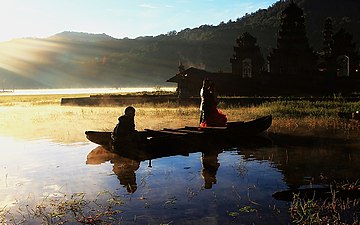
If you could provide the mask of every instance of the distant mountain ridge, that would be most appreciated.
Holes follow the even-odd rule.
[[[264,58],[276,47],[276,39],[279,28],[281,11],[288,5],[290,1],[278,1],[267,9],[260,9],[256,12],[248,14],[234,21],[221,22],[217,25],[203,25],[197,28],[171,32],[153,37],[146,36],[133,39],[117,39],[105,34],[92,34],[66,31],[44,39],[15,40],[7,43],[0,43],[0,80],[6,88],[39,88],[104,87],[155,86],[171,85],[164,82],[178,72],[178,67],[180,60],[187,68],[192,66],[214,72],[218,71],[231,72],[230,59],[234,53],[233,48],[236,43],[236,38],[246,31],[256,38]],[[320,50],[322,46],[322,33],[326,17],[333,17],[334,34],[339,28],[344,28],[352,34],[358,48],[360,44],[360,13],[360,3],[356,0],[294,0],[300,7],[304,9],[307,33],[310,44],[315,50]],[[9,46],[16,47],[16,51],[12,51]]]
[[[64,31],[64,32],[59,33],[52,36],[47,39],[54,40],[58,40],[77,41],[86,41],[90,42],[105,41],[113,41],[117,40],[117,39],[108,35],[104,33],[100,34],[96,34],[81,32]]]

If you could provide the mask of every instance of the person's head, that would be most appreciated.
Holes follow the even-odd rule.
[[[215,85],[212,81],[209,85],[209,90],[214,91],[215,89]]]
[[[126,107],[126,108],[124,112],[125,115],[128,116],[135,116],[135,108],[131,106],[130,106]]]
[[[206,78],[203,80],[203,87],[209,87],[210,83],[210,80]]]

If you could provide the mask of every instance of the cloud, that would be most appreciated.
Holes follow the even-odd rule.
[[[156,9],[159,8],[153,5],[147,4],[142,4],[138,6],[141,6],[139,7],[152,9]]]

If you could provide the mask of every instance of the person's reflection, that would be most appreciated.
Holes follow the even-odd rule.
[[[136,177],[136,173],[135,173],[139,167],[140,163],[139,161],[131,160],[133,159],[124,158],[119,156],[111,160],[111,163],[113,163],[113,171],[117,176],[119,180],[121,185],[122,185],[127,189],[128,193],[134,193],[137,189]]]
[[[211,152],[206,152],[202,153],[201,162],[202,160],[202,176],[204,179],[205,184],[204,185],[205,189],[211,189],[214,183],[215,185],[216,183],[216,175],[220,164],[218,160],[218,156],[219,152],[217,151],[209,151]]]
[[[136,172],[140,165],[140,161],[129,159],[118,155],[107,150],[100,146],[92,150],[89,154],[88,153],[86,164],[100,164],[109,161],[113,164],[113,171],[117,176],[119,180],[121,185],[122,185],[127,189],[128,193],[133,193],[137,190],[136,176]]]

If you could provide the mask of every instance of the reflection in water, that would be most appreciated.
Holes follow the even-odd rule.
[[[201,152],[202,154],[201,158],[202,168],[201,174],[204,181],[204,185],[205,189],[211,189],[213,185],[217,182],[216,176],[220,165],[218,158],[219,154],[223,152],[226,149],[237,145],[254,147],[265,146],[269,146],[271,143],[269,139],[265,136],[261,136],[257,137],[250,137],[246,140],[233,139],[235,140],[228,139],[223,141],[219,140],[215,142],[210,140],[206,143],[199,143],[195,142],[190,145],[186,145],[186,147],[175,146],[166,150],[153,148],[147,149],[133,149],[117,153],[117,154],[109,151],[101,146],[94,149],[88,154],[86,164],[100,164],[109,161],[113,164],[113,170],[122,185],[127,189],[128,193],[134,193],[137,189],[136,176],[136,172],[139,168],[142,161],[149,161],[149,167],[151,167],[151,160],[161,158],[174,156],[178,155],[187,156],[191,153]]]
[[[218,169],[220,165],[218,158],[219,152],[206,152],[208,153],[203,153],[201,158],[202,164],[202,177],[204,178],[205,186],[206,189],[211,189],[213,184],[216,184],[216,176]]]
[[[290,203],[273,198],[274,193],[307,186],[313,188],[321,187],[333,182],[353,181],[359,179],[360,169],[360,136],[348,138],[335,136],[305,135],[274,133],[268,133],[273,145],[264,144],[260,141],[252,140],[250,144],[217,145],[213,143],[198,147],[187,154],[176,153],[172,155],[168,151],[166,157],[156,154],[156,157],[148,157],[138,160],[113,153],[92,144],[76,145],[63,145],[45,140],[34,142],[20,142],[0,139],[2,145],[0,149],[0,208],[10,205],[14,199],[26,199],[30,193],[38,198],[48,197],[59,192],[69,194],[80,192],[96,197],[98,192],[106,190],[115,191],[125,203],[117,208],[123,212],[119,216],[128,224],[133,223],[133,219],[137,217],[137,224],[158,224],[176,220],[179,224],[204,224],[210,221],[214,224],[291,224],[288,209]],[[257,212],[242,212],[249,207]],[[153,168],[149,168],[148,160],[152,160]],[[111,171],[117,176],[108,176]],[[83,162],[85,157],[87,166]],[[102,166],[88,166],[93,164]]]
[[[359,138],[348,139],[336,134],[326,136],[314,135],[308,135],[269,133],[269,137],[274,141],[274,147],[266,149],[259,149],[255,151],[251,149],[243,150],[244,159],[249,160],[253,159],[262,160],[270,160],[275,167],[280,170],[284,177],[283,179],[290,189],[295,189],[305,185],[328,185],[335,182],[342,183],[355,182],[359,180],[360,168],[360,142]]]
[[[37,140],[25,141],[7,137],[0,137],[0,209],[14,207],[18,204],[25,202],[30,205],[36,203],[39,198],[47,197],[56,195],[61,193],[85,192],[89,195],[93,196],[98,193],[92,189],[95,179],[89,179],[84,182],[84,179],[89,177],[91,173],[83,163],[83,159],[81,156],[88,153],[88,149],[91,145],[78,143],[80,144],[64,145],[55,143],[48,140]]]
[[[119,180],[121,185],[122,185],[127,189],[128,193],[133,193],[137,190],[136,176],[135,172],[139,169],[140,161],[138,161],[123,157],[117,154],[111,152],[107,150],[100,146],[93,150],[88,154],[86,164],[100,164],[109,161],[113,164],[113,171],[117,176]]]
[[[136,160],[130,158],[128,153],[126,158],[121,153],[115,154],[101,147],[94,148],[87,156],[86,164],[99,164],[108,162],[112,164],[112,169],[124,190],[131,195],[131,199],[141,199],[128,201],[125,208],[127,213],[122,214],[123,218],[131,219],[137,216],[139,224],[158,223],[175,220],[180,224],[190,223],[195,224],[208,224],[210,219],[212,224],[229,224],[233,219],[236,223],[249,224],[253,221],[266,221],[274,215],[273,210],[268,206],[273,204],[274,200],[271,194],[275,191],[274,187],[282,187],[280,179],[281,175],[269,167],[268,163],[251,162],[247,163],[242,159],[243,155],[239,150],[243,148],[257,150],[254,148],[264,148],[264,142],[254,142],[249,143],[241,143],[242,148],[236,147],[228,147],[233,145],[216,144],[199,146],[197,151],[193,148],[183,148],[182,155],[178,148],[171,156],[172,149],[162,155],[158,152],[151,154],[137,154]],[[258,206],[261,213],[261,218],[255,213],[241,213],[235,218],[228,216],[229,212],[239,212],[239,208],[246,207],[255,208],[257,201],[264,206]],[[277,215],[276,224],[282,224],[278,222],[288,217],[285,209],[285,215]],[[252,168],[244,173],[240,174],[238,168],[242,166]],[[282,208],[285,203],[280,203],[277,207]],[[139,157],[139,155],[146,155],[146,157]],[[264,222],[256,224],[269,224]]]
[[[242,156],[245,161],[259,160],[260,161],[267,160],[283,174],[283,181],[287,184],[290,189],[295,189],[305,185],[328,185],[334,182],[353,182],[359,179],[360,169],[358,166],[360,162],[359,146],[351,142],[343,143],[342,140],[335,137],[331,138],[322,138],[310,136],[298,136],[294,134],[290,134],[268,133],[274,144],[271,148],[265,148],[261,147],[270,143],[262,141],[260,147],[256,148],[243,145],[238,153]],[[113,171],[117,176],[121,184],[126,188],[129,193],[134,193],[137,189],[136,176],[136,172],[139,168],[141,161],[150,160],[163,157],[162,154],[154,153],[152,158],[148,153],[146,158],[136,160],[110,152],[101,147],[98,147],[90,152],[88,156],[87,164],[102,163],[108,161],[113,164]],[[201,175],[204,181],[204,189],[211,189],[217,182],[217,175],[220,165],[218,157],[226,148],[222,145],[213,144],[212,146],[207,146],[203,148],[199,148],[197,152],[201,152]],[[187,152],[184,148],[183,155],[196,152],[193,148]],[[168,157],[172,154],[168,152],[164,156]],[[180,154],[177,150],[175,155]]]
[[[112,171],[116,174],[121,184],[126,188],[128,193],[134,193],[137,189],[136,176],[136,172],[139,168],[141,161],[128,158],[111,152],[100,146],[94,149],[88,154],[86,164],[99,164],[104,163],[108,161],[114,165]],[[204,180],[204,185],[205,189],[211,189],[214,183],[216,185],[216,175],[220,164],[218,160],[218,156],[221,151],[214,149],[212,151],[207,150],[207,151],[202,153],[201,159],[202,165],[202,176]],[[149,161],[149,167],[151,167],[151,158]]]
[[[116,154],[100,146],[92,150],[87,157],[87,164],[100,164],[109,161],[113,164],[113,171],[117,176],[121,184],[127,189],[128,193],[133,193],[137,190],[136,177],[135,172],[139,169],[141,161],[149,161],[149,167],[151,167],[151,160],[156,159],[180,155],[183,156],[189,156],[190,153],[202,153],[201,158],[202,169],[201,174],[204,181],[204,189],[211,189],[212,187],[217,181],[216,177],[220,164],[218,157],[220,153],[235,146],[247,146],[253,148],[263,146],[270,146],[272,142],[265,136],[258,136],[256,137],[248,137],[247,139],[229,138],[225,140],[209,140],[205,143],[195,141],[182,146],[175,145],[168,148],[168,149],[161,146],[162,148],[153,147],[149,148],[128,149],[127,151],[123,151]]]
[[[112,164],[113,162],[113,171],[117,176],[119,180],[121,185],[122,185],[127,188],[128,193],[133,193],[135,192],[137,188],[135,171],[140,168],[139,167],[140,163],[141,162],[125,158],[119,158],[121,157],[110,160]]]

